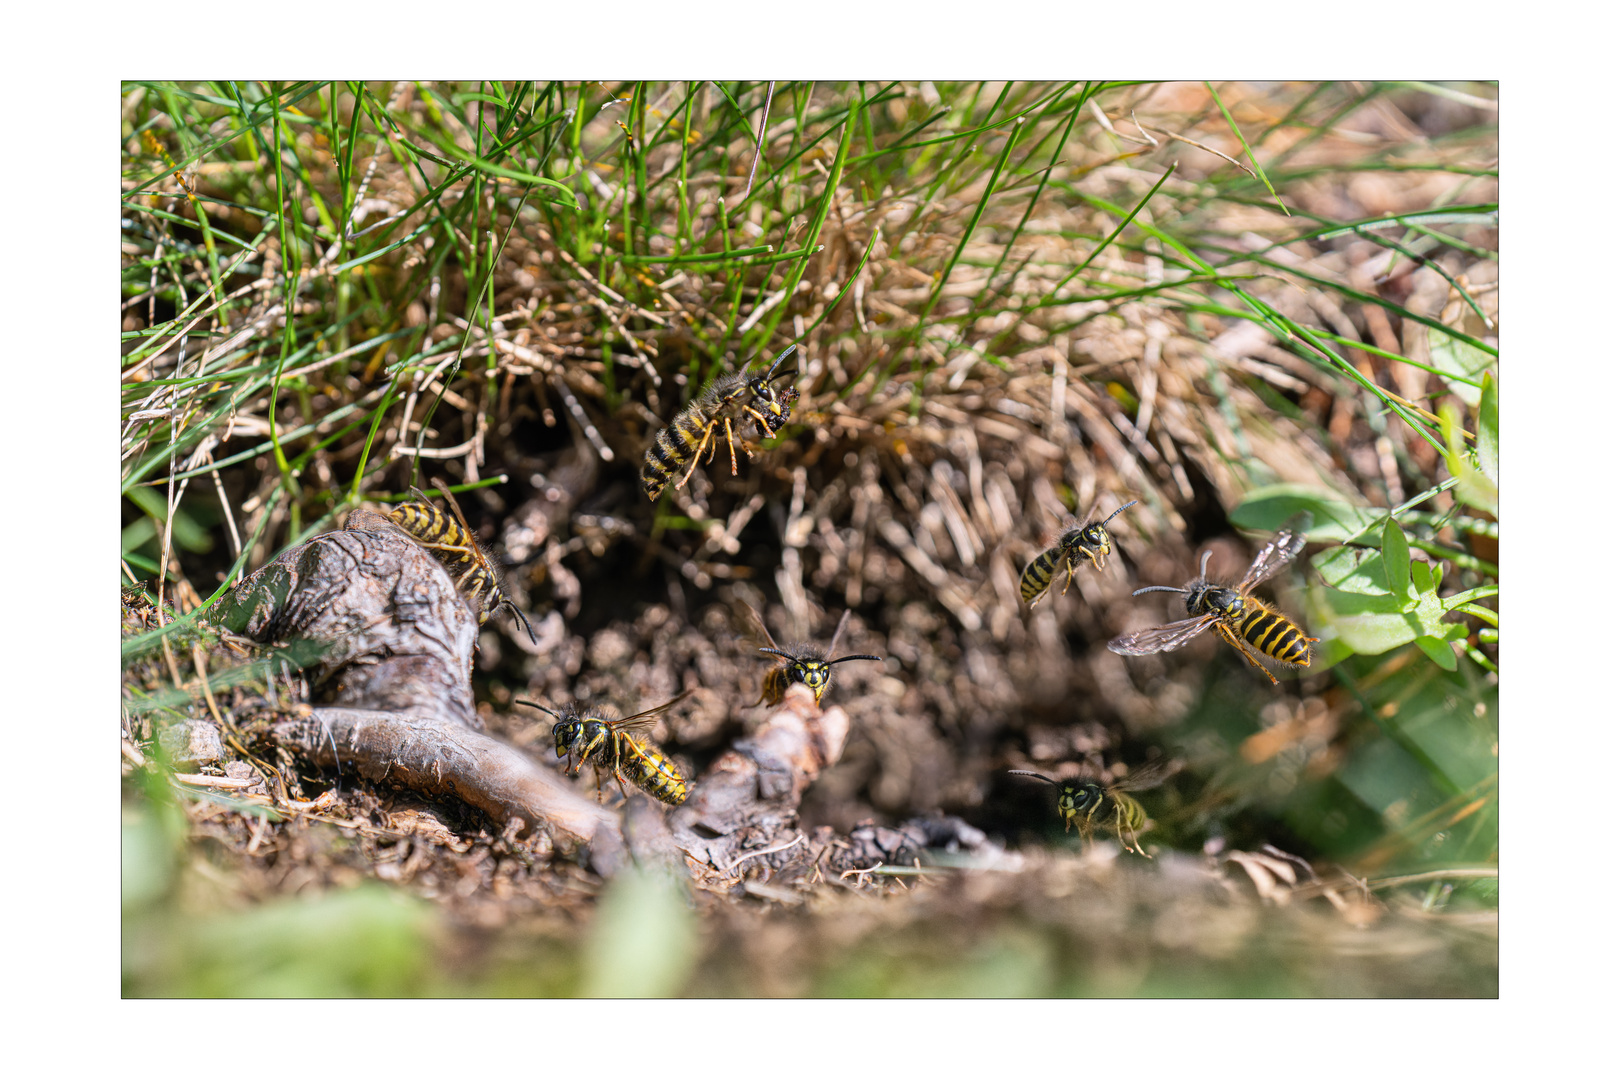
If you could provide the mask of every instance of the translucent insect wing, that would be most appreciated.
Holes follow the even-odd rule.
[[[1216,615],[1207,614],[1143,630],[1115,638],[1108,642],[1108,648],[1117,654],[1134,656],[1154,654],[1181,648],[1218,620]]]

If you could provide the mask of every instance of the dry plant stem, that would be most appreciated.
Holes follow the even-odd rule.
[[[471,658],[477,632],[475,617],[438,560],[380,513],[356,510],[343,530],[327,533],[288,551],[250,577],[222,600],[218,622],[255,640],[314,649],[300,658],[320,704],[307,720],[286,721],[275,728],[276,738],[319,765],[354,770],[370,781],[390,780],[435,797],[453,795],[483,810],[500,825],[519,817],[529,826],[541,825],[575,844],[589,844],[596,868],[608,873],[622,863],[623,842],[614,816],[575,794],[561,778],[514,748],[482,734],[470,686]]]

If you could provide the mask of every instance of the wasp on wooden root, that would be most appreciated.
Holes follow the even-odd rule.
[[[645,456],[640,480],[649,499],[655,502],[669,482],[684,466],[685,472],[674,486],[685,486],[706,447],[711,463],[718,446],[717,429],[722,427],[731,457],[731,474],[738,475],[733,425],[735,419],[739,431],[746,420],[754,421],[762,438],[776,434],[785,423],[800,393],[791,387],[779,391],[769,383],[792,372],[775,373],[778,366],[799,347],[792,344],[761,374],[750,376],[746,370],[714,380],[664,428],[657,433]],[[745,455],[752,455],[745,443]]]
[[[560,712],[527,700],[515,699],[517,703],[536,708],[553,716],[556,721],[553,730],[557,756],[567,759],[569,775],[577,775],[584,763],[590,761],[596,769],[598,801],[601,797],[602,771],[609,770],[626,798],[625,780],[629,781],[659,800],[670,805],[679,805],[685,801],[689,791],[688,784],[668,756],[650,742],[630,732],[652,725],[655,718],[688,696],[688,691],[659,706],[621,719],[599,715],[601,710],[587,708],[575,703],[565,705]]]
[[[431,503],[425,494],[413,486],[410,491],[417,501],[400,504],[387,515],[415,540],[433,553],[454,578],[458,590],[465,589],[473,604],[479,626],[484,623],[491,612],[503,606],[508,608],[524,626],[532,642],[536,640],[529,622],[505,593],[495,566],[469,526],[450,490],[440,479],[433,482],[452,511],[453,517]]]
[[[1067,831],[1075,825],[1087,842],[1091,840],[1098,813],[1106,804],[1112,806],[1112,814],[1103,818],[1103,824],[1112,829],[1124,848],[1150,858],[1140,845],[1136,835],[1147,825],[1147,815],[1141,803],[1125,792],[1151,788],[1161,783],[1173,770],[1168,762],[1155,762],[1135,768],[1118,781],[1106,784],[1098,781],[1075,778],[1059,781],[1040,773],[1026,770],[1009,770],[1010,774],[1035,778],[1058,788],[1058,811]]]
[[[1274,685],[1279,681],[1256,656],[1257,651],[1280,662],[1297,667],[1310,665],[1310,644],[1320,639],[1307,636],[1297,624],[1249,594],[1251,590],[1277,573],[1300,552],[1306,542],[1303,534],[1286,527],[1259,552],[1243,579],[1234,586],[1219,586],[1204,577],[1212,552],[1204,552],[1198,578],[1181,588],[1152,586],[1137,590],[1133,596],[1149,592],[1183,593],[1190,618],[1117,637],[1107,643],[1110,650],[1121,655],[1144,655],[1183,648],[1206,628],[1238,650],[1250,664],[1263,671]]]
[[[812,692],[818,705],[832,678],[831,665],[853,660],[882,661],[883,657],[867,654],[855,654],[828,659],[841,637],[850,615],[846,609],[826,651],[809,644],[796,644],[787,649],[780,648],[757,610],[749,608],[770,646],[759,650],[779,657],[783,660],[766,672],[763,678],[761,698],[753,705],[764,703],[774,706],[782,702],[789,685],[796,682],[805,684]]]
[[[1046,594],[1058,569],[1067,569],[1067,576],[1063,591],[1065,595],[1071,583],[1081,555],[1087,556],[1097,571],[1101,572],[1112,549],[1112,540],[1106,528],[1107,522],[1137,503],[1133,500],[1119,507],[1105,518],[1082,525],[1075,523],[1062,531],[1052,546],[1037,556],[1024,570],[1020,580],[1020,589],[1023,600],[1032,606]]]

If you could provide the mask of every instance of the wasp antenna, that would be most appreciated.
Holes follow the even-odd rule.
[[[1213,549],[1205,551],[1201,559],[1199,573],[1200,578],[1206,577],[1206,572],[1208,563],[1213,553]]]
[[[537,639],[528,620],[509,598],[502,601],[502,605],[510,609],[514,615],[523,625],[532,643],[537,645]]]
[[[829,664],[834,664],[852,660],[863,660],[882,661],[884,657],[867,654],[853,654],[826,661]]]
[[[769,648],[761,647],[758,651],[765,653],[773,654],[789,660],[797,660],[795,656],[778,648]]]
[[[799,346],[796,342],[788,346],[781,354],[777,356],[768,369],[763,377],[768,381],[773,379],[775,370],[787,357],[795,352]]]
[[[1031,777],[1056,786],[1061,786],[1060,782],[1037,772],[1025,770],[1008,770],[1009,775],[1015,775]]]
[[[842,635],[849,619],[851,612],[847,608],[841,617],[827,650],[829,654],[836,650],[836,646]]]
[[[1139,595],[1150,592],[1169,592],[1181,594],[1185,594],[1188,590],[1181,588],[1165,586],[1149,586],[1137,590],[1133,592],[1133,596]]]
[[[1137,500],[1132,500],[1119,507],[1100,522],[1105,525],[1114,518],[1127,509],[1137,504]]]
[[[561,719],[560,714],[549,708],[543,705],[523,699],[513,699],[514,703],[524,705],[538,709],[558,719]]]

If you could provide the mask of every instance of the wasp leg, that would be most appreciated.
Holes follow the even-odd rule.
[[[768,419],[762,414],[751,408],[745,408],[745,412],[755,420],[761,439],[773,437],[774,433],[770,426]],[[750,453],[745,443],[745,453]]]
[[[1074,575],[1074,564],[1071,558],[1067,563],[1067,577],[1064,589],[1061,595],[1065,595],[1073,581]]]
[[[1273,685],[1278,685],[1278,681],[1275,675],[1260,661],[1256,658],[1252,649],[1247,643],[1224,623],[1218,622],[1213,625],[1216,633],[1239,651],[1248,662],[1265,674]]]
[[[709,444],[715,426],[711,423],[705,430],[703,439],[699,445],[686,472],[675,486],[679,488],[685,486],[696,468],[701,458],[704,447]]]
[[[1123,808],[1116,803],[1116,814],[1115,829],[1126,851],[1135,851],[1145,857],[1151,858],[1140,846],[1135,830],[1130,828],[1126,823]]]
[[[726,440],[730,454],[731,464],[731,474],[734,476],[738,475],[737,461],[735,454],[735,446],[733,442],[733,431],[729,416],[724,421]]]

